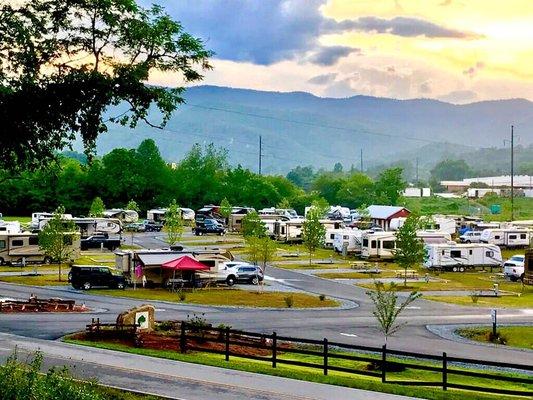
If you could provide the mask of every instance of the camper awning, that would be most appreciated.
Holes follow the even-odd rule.
[[[160,266],[163,264],[176,259],[183,256],[183,254],[168,252],[163,253],[147,254],[138,254],[138,257],[142,263],[146,266]]]
[[[193,258],[186,255],[170,261],[163,264],[162,265],[163,268],[178,270],[187,270],[191,271],[204,270],[209,269],[209,267],[199,262]]]

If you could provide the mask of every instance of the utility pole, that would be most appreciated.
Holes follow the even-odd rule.
[[[260,134],[259,139],[259,153],[258,168],[258,172],[260,176],[262,173],[262,137]]]
[[[416,161],[416,184],[418,187],[419,177],[419,161],[417,156]]]
[[[511,125],[511,141],[510,145],[511,149],[511,199],[511,221],[514,221],[514,127],[515,126]]]
[[[363,150],[361,147],[360,152],[360,170],[362,174],[363,172]]]

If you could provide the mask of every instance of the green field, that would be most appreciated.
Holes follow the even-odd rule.
[[[328,375],[324,376],[320,370],[305,367],[284,365],[280,363],[277,368],[272,368],[268,362],[255,361],[232,356],[229,362],[224,361],[223,355],[195,352],[183,354],[175,351],[156,350],[131,347],[121,344],[105,342],[95,342],[71,339],[67,337],[63,340],[70,343],[131,353],[188,362],[282,377],[375,391],[428,399],[449,400],[465,400],[506,399],[517,398],[508,396],[483,394],[475,392],[462,391],[450,389],[446,393],[439,388],[417,387],[388,383],[383,385],[379,378],[355,375],[330,370]],[[526,384],[518,384],[496,381],[489,379],[449,375],[449,382],[492,387],[515,389],[529,389]],[[386,374],[389,379],[418,381],[425,380],[438,382],[442,376],[438,373],[411,369],[407,369],[403,372]],[[329,358],[329,365],[366,370],[368,362]],[[312,363],[321,365],[323,358],[312,355],[286,354],[280,353],[279,358]],[[416,364],[431,365],[427,362],[411,361]],[[343,352],[334,351],[338,354],[355,354]],[[399,360],[390,358],[393,362]]]
[[[185,300],[181,300],[179,294],[171,292],[165,289],[145,289],[139,288],[135,290],[131,289],[125,290],[91,290],[90,294],[98,294],[110,296],[127,297],[136,299],[162,301],[180,302],[187,304],[209,305],[232,306],[250,307],[287,308],[285,297],[292,296],[293,303],[292,308],[302,308],[335,307],[339,305],[337,301],[327,298],[321,301],[318,296],[314,296],[302,293],[270,292],[266,291],[261,294],[258,286],[255,291],[222,288],[202,289],[197,289],[191,292],[184,292]]]
[[[497,332],[506,339],[506,345],[509,346],[523,348],[533,350],[533,326],[505,326],[503,327],[498,327]],[[489,333],[492,332],[492,328],[483,328],[480,327],[476,328],[469,328],[459,329],[455,332],[464,337],[473,340],[483,342],[489,342]]]

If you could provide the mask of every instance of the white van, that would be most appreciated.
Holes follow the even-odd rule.
[[[459,237],[461,243],[478,243],[481,241],[482,231],[468,231]]]

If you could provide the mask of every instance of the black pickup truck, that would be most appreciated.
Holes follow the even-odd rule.
[[[87,250],[93,248],[101,248],[102,244],[104,248],[112,251],[121,246],[121,239],[111,239],[104,235],[93,235],[81,240],[80,246],[82,250]]]

